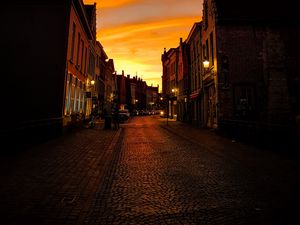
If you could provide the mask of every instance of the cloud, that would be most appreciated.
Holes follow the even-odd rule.
[[[164,48],[168,48],[178,47],[180,37],[187,38],[188,34],[194,23],[201,21],[202,7],[202,0],[186,0],[184,1],[172,0],[97,0],[97,38],[101,43],[109,58],[114,58],[115,67],[118,72],[124,70],[125,74],[129,74],[133,76],[137,75],[147,81],[148,85],[152,83],[155,87],[158,83],[161,88],[161,81],[162,69],[161,58]],[[84,2],[90,4],[95,1],[85,0]]]
[[[153,77],[157,77],[154,84],[161,84],[161,56],[164,48],[170,48],[179,46],[180,37],[187,38],[189,32],[195,22],[199,21],[200,17],[187,17],[185,18],[177,18],[160,21],[147,22],[125,25],[107,29],[98,30],[98,37],[109,57],[113,57],[117,70],[124,70],[126,74],[134,75],[137,73],[143,75],[143,79],[146,81],[151,78],[153,84],[154,80]]]
[[[138,4],[134,4],[126,5],[121,7],[107,8],[99,8],[97,12],[97,24],[98,28],[110,28],[116,26],[129,24],[134,23],[138,23],[142,21],[153,21],[164,20],[168,18],[172,18],[200,16],[202,13],[202,0],[188,0],[184,1],[172,0],[159,0],[161,1],[153,0],[149,1],[143,0],[145,1],[139,1]]]
[[[100,9],[107,8],[112,8],[121,7],[127,5],[133,4],[139,2],[139,0],[84,0],[84,3],[87,4],[92,4],[96,3],[97,8],[102,8]]]

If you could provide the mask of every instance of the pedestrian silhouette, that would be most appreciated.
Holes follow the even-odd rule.
[[[114,109],[113,110],[113,117],[114,129],[118,130],[120,126],[119,115],[119,109],[118,105],[115,105]]]
[[[104,129],[110,129],[111,127],[111,116],[107,109],[105,107],[104,112],[104,118],[105,122],[104,125]]]

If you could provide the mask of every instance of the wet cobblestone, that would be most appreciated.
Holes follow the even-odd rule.
[[[90,224],[102,224],[103,220],[107,224],[239,224],[286,224],[293,214],[293,208],[288,206],[288,196],[293,193],[298,193],[299,181],[295,176],[299,167],[294,161],[292,166],[287,160],[285,166],[289,165],[290,179],[288,184],[276,179],[285,179],[276,173],[273,163],[282,164],[284,160],[270,154],[268,158],[264,156],[265,165],[258,157],[255,161],[254,150],[256,157],[267,154],[249,148],[249,153],[241,151],[248,149],[232,149],[237,155],[233,157],[227,156],[225,151],[221,151],[226,140],[220,139],[221,150],[212,146],[207,146],[190,139],[186,134],[192,133],[191,129],[185,134],[178,130],[150,124],[141,126],[142,123],[139,118],[139,123],[135,125],[134,121],[125,128],[120,159],[114,175],[110,183],[99,197],[98,201],[91,214],[94,219]],[[252,165],[245,165],[241,159],[243,154],[245,158],[252,155]],[[271,164],[273,175],[268,177],[266,171],[260,171]],[[264,165],[264,166],[252,171],[252,167]],[[292,188],[291,192],[284,188]],[[275,213],[280,213],[283,217],[279,216]]]
[[[299,195],[299,161],[244,145],[218,136],[206,130],[195,129],[171,120],[168,125],[160,117],[133,117],[129,122],[122,124],[120,131],[104,130],[100,127],[93,129],[84,129],[69,136],[60,138],[25,152],[14,155],[2,157],[0,166],[1,182],[0,190],[1,224],[91,224],[176,224],[247,225],[294,224],[293,220],[297,218]]]

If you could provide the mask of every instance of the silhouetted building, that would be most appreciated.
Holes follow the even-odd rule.
[[[45,134],[59,132],[71,121],[72,115],[81,113],[84,117],[90,115],[92,104],[92,92],[93,86],[91,81],[95,79],[95,53],[94,46],[96,38],[96,5],[84,5],[82,0],[73,0],[57,1],[43,0],[37,1],[33,0],[23,1],[12,1],[1,5],[0,14],[3,35],[1,35],[1,57],[5,66],[9,71],[3,78],[4,87],[1,88],[2,102],[5,109],[1,114],[2,118],[11,118],[3,120],[1,127],[1,136],[11,136],[22,137],[25,133],[27,138],[34,139]]]
[[[122,74],[117,74],[117,83],[118,95],[117,93],[118,98],[117,98],[121,108],[127,108],[127,104],[126,93],[127,92],[126,87],[126,78],[124,74],[124,70],[123,69]]]
[[[113,101],[116,97],[117,90],[116,77],[114,63],[113,59],[108,59],[105,63],[105,84],[104,103],[104,107],[112,107],[112,103]]]
[[[287,138],[300,136],[300,74],[297,68],[300,57],[298,53],[300,49],[300,22],[294,1],[288,0],[284,3],[268,0],[264,1],[212,0],[203,0],[203,20],[199,23],[195,23],[186,41],[188,48],[188,82],[183,81],[185,76],[184,63],[184,46],[182,41],[178,48],[165,49],[161,59],[163,68],[162,83],[162,95],[166,100],[168,105],[167,110],[171,117],[176,114],[176,107],[178,111],[178,119],[182,120],[183,108],[181,102],[187,96],[188,106],[188,113],[193,124],[218,130],[238,138],[248,138],[252,140],[282,140],[286,142]],[[188,83],[188,94],[183,91]]]
[[[203,55],[209,62],[209,67],[203,75],[204,95],[204,120],[208,127],[219,128],[227,132],[231,132],[235,135],[251,137],[263,137],[270,136],[282,139],[288,134],[292,134],[296,128],[296,119],[300,112],[300,81],[300,76],[296,65],[300,60],[299,51],[300,31],[298,14],[295,9],[295,3],[291,1],[283,2],[276,2],[269,0],[264,1],[210,0],[205,0],[203,4],[203,20],[202,37]]]

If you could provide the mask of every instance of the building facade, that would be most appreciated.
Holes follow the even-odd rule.
[[[300,86],[299,82],[300,78],[296,63],[300,61],[299,53],[300,24],[295,7],[295,3],[289,0],[285,4],[275,3],[270,0],[262,1],[210,0],[203,0],[203,17],[201,22],[194,24],[185,43],[188,47],[188,63],[189,93],[188,97],[189,107],[188,114],[192,123],[202,127],[219,130],[234,137],[256,138],[261,139],[267,138],[279,140],[300,135],[300,105],[299,94]],[[162,57],[163,77],[162,75],[163,91],[162,95],[168,97],[169,111],[168,116],[172,118],[174,101],[182,101],[183,96],[182,90],[182,44],[177,48],[165,49]],[[182,120],[182,107],[178,106],[178,119]]]
[[[203,61],[201,37],[202,22],[196,22],[190,31],[186,41],[189,50],[188,61],[188,70],[189,84],[188,89],[189,87],[188,110],[188,121],[192,123],[193,125],[198,126],[204,126],[204,104],[203,81],[202,77],[203,73],[203,68],[202,63]]]
[[[177,105],[178,85],[178,81],[177,83],[178,75],[178,48],[171,48],[167,52],[165,48],[164,53],[163,52],[161,59],[163,67],[163,77],[162,75],[163,83],[163,91],[166,104],[165,113],[168,117],[172,118],[176,118],[177,116]]]
[[[299,21],[293,13],[293,3],[288,2],[283,5],[278,3],[274,4],[270,1],[259,2],[255,1],[243,3],[232,0],[225,3],[219,0],[204,0],[202,43],[205,49],[204,55],[209,61],[210,65],[203,78],[204,82],[212,76],[215,83],[214,88],[207,87],[205,103],[207,110],[207,123],[237,135],[250,136],[276,136],[283,138],[287,133],[292,134],[297,128],[297,115],[299,115],[299,94],[295,90],[300,88],[298,81],[300,77],[296,67],[300,57],[295,53],[299,47]],[[210,100],[212,100],[213,110],[213,116],[211,116],[211,109]],[[234,11],[234,7],[240,9]]]
[[[1,8],[0,15],[5,35],[1,35],[1,55],[8,68],[12,68],[9,75],[3,80],[7,87],[15,87],[17,91],[12,92],[7,88],[1,89],[2,96],[11,96],[4,99],[3,104],[10,110],[9,115],[14,119],[9,122],[4,122],[0,132],[5,136],[16,136],[33,139],[45,135],[59,133],[72,122],[73,115],[89,116],[93,107],[92,99],[96,76],[95,68],[96,54],[95,50],[96,38],[96,5],[84,5],[83,0],[51,1],[47,0],[33,1],[35,0],[6,2]],[[17,98],[17,103],[11,100]]]
[[[180,37],[180,40],[178,50],[178,67],[177,88],[177,119],[181,121],[186,121],[186,122],[190,120],[189,115],[189,93],[190,95],[189,88],[189,73],[188,75],[189,69],[188,59],[189,55],[188,46]]]

